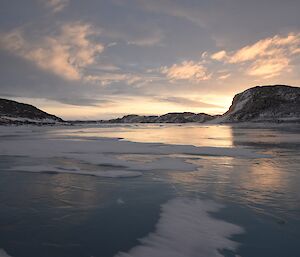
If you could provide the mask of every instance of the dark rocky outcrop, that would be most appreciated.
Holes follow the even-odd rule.
[[[54,115],[49,114],[31,105],[17,102],[15,101],[4,99],[0,99],[0,124],[24,124],[41,123],[46,124],[59,122],[63,122],[62,119]]]
[[[276,85],[272,86],[259,86],[248,89],[245,91],[236,95],[233,99],[232,104],[227,112],[220,117],[214,120],[216,122],[222,122],[226,123],[235,122],[295,122],[300,121],[300,88],[282,85]]]

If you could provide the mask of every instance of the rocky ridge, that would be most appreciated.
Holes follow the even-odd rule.
[[[273,86],[259,86],[248,89],[243,92],[236,95],[233,99],[232,104],[227,112],[220,117],[214,120],[215,122],[220,123],[252,122],[295,122],[300,121],[300,88],[283,85],[275,85]]]
[[[49,114],[31,105],[17,102],[12,100],[0,99],[0,124],[20,124],[18,125],[27,124],[35,124],[37,125],[52,124],[64,122],[62,119],[54,115]]]
[[[200,123],[208,121],[213,119],[215,117],[214,116],[203,113],[196,114],[194,113],[188,112],[184,112],[182,113],[169,113],[159,116],[149,116],[131,115],[127,115],[121,118],[109,120],[106,122],[111,123],[181,123],[196,122]]]

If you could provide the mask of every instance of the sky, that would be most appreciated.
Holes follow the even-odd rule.
[[[285,84],[300,87],[300,0],[294,0],[146,0],[0,0],[0,97],[32,104],[48,112],[66,119],[106,119],[131,114],[151,115],[187,111],[199,113],[221,114],[227,110],[235,94],[253,86],[262,85]]]

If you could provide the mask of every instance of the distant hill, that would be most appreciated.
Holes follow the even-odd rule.
[[[248,89],[243,92],[236,95],[233,99],[232,104],[227,112],[220,117],[214,120],[214,122],[219,123],[246,122],[300,122],[300,88],[283,85],[275,85],[273,86],[259,86]]]
[[[51,124],[64,121],[62,119],[54,115],[49,114],[31,105],[17,102],[15,101],[4,99],[0,99],[0,124]]]
[[[121,118],[109,120],[106,122],[113,123],[179,123],[198,122],[205,122],[213,119],[215,117],[204,113],[195,114],[195,113],[188,112],[184,112],[182,113],[170,113],[159,116],[149,116],[131,115],[127,115]]]

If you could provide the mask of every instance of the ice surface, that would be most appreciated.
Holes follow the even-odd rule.
[[[0,249],[0,257],[12,257],[6,253],[3,249]]]
[[[118,170],[96,171],[87,170],[73,169],[75,168],[68,169],[57,167],[41,165],[37,165],[33,166],[16,166],[9,170],[19,171],[30,172],[54,173],[69,173],[74,174],[87,175],[101,177],[118,178],[122,178],[137,177],[142,175],[142,173],[137,171]]]
[[[243,228],[227,222],[213,218],[211,215],[212,212],[217,212],[222,206],[211,201],[205,201],[198,199],[180,198],[176,198],[161,206],[161,211],[160,218],[156,226],[155,231],[144,238],[140,240],[140,245],[133,247],[128,253],[120,252],[114,257],[205,257],[223,257],[219,250],[227,249],[234,251],[239,245],[230,239],[233,235],[240,234],[244,232]],[[4,250],[0,249],[0,257],[11,257]],[[125,204],[121,198],[117,200],[117,204]]]
[[[105,177],[134,177],[142,175],[146,171],[159,171],[163,170],[176,171],[193,171],[200,167],[187,161],[187,156],[200,158],[202,156],[222,156],[244,158],[263,158],[268,156],[264,154],[258,153],[251,149],[238,147],[198,147],[190,145],[174,145],[158,143],[140,143],[121,140],[114,138],[105,138],[97,137],[93,138],[71,137],[66,136],[62,137],[52,136],[49,138],[43,136],[43,128],[34,130],[27,128],[0,128],[1,143],[0,146],[0,155],[13,156],[24,156],[31,160],[35,160],[36,163],[22,164],[15,163],[15,166],[9,169],[14,170],[31,172],[68,173],[90,175]],[[137,156],[138,158],[125,159],[127,155]],[[63,160],[62,163],[57,164],[57,159]],[[144,159],[148,161],[139,161]]]
[[[127,253],[120,252],[116,257],[205,257],[223,257],[218,250],[226,249],[234,251],[239,245],[230,239],[232,235],[243,233],[243,229],[236,225],[220,220],[213,218],[209,213],[218,211],[222,206],[210,201],[203,201],[198,199],[176,198],[162,206],[160,218],[156,226],[156,230],[145,238],[140,240],[141,244],[133,248]]]
[[[100,139],[93,141],[58,140],[54,139],[54,140],[41,139],[37,140],[24,140],[10,141],[9,145],[0,144],[0,154],[29,155],[33,155],[41,157],[54,156],[63,156],[91,154],[115,153],[116,154],[133,154],[137,153],[142,154],[155,154],[159,155],[176,154],[205,155],[237,157],[254,158],[259,158],[270,157],[266,155],[257,153],[252,150],[244,148],[214,147],[198,147],[186,145],[173,145],[145,143],[139,143],[123,141],[120,141],[116,139]]]

